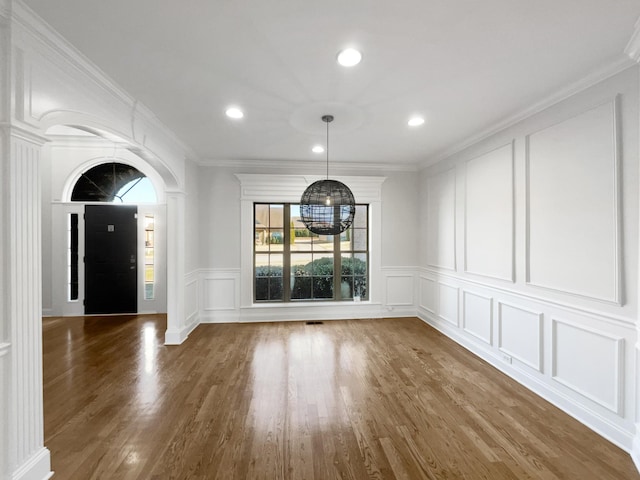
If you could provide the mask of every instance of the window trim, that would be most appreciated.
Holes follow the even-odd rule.
[[[315,306],[319,308],[337,306],[344,307],[348,305],[356,307],[374,304],[381,304],[382,298],[380,282],[382,278],[381,259],[382,219],[382,184],[387,178],[382,176],[331,176],[349,186],[357,203],[369,204],[369,300],[358,302],[335,301],[257,302],[253,302],[253,247],[254,243],[253,232],[253,203],[299,203],[302,193],[308,185],[324,177],[315,175],[311,176],[278,175],[264,174],[241,174],[236,175],[240,183],[240,217],[241,225],[240,240],[241,259],[240,282],[240,308],[289,308]]]
[[[369,296],[370,266],[369,261],[370,257],[369,244],[369,204],[363,203],[356,203],[356,207],[364,207],[367,213],[366,226],[367,235],[365,248],[360,250],[352,248],[348,250],[341,250],[341,234],[333,235],[332,246],[333,269],[332,282],[333,298],[292,298],[291,276],[291,269],[292,255],[301,254],[311,254],[313,260],[314,252],[313,248],[301,251],[291,249],[292,222],[291,211],[292,206],[300,206],[300,202],[277,202],[273,203],[259,202],[253,202],[253,209],[254,241],[252,251],[253,261],[253,300],[254,304],[273,303],[332,302],[343,302],[354,301],[354,298],[342,298],[342,259],[345,254],[366,256],[366,298],[361,300],[359,295],[357,301],[368,301]],[[272,299],[260,300],[256,299],[257,293],[256,260],[259,255],[282,255],[282,299]],[[259,205],[269,207],[282,206],[282,227],[275,227],[267,226],[268,231],[282,229],[282,250],[273,252],[270,249],[266,251],[256,251],[256,212]],[[352,236],[356,233],[353,229],[363,230],[362,227],[351,226],[348,230]],[[352,280],[363,275],[352,275]],[[311,275],[312,282],[317,276]]]

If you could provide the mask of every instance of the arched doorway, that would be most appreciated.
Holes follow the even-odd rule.
[[[133,153],[125,142],[114,137],[105,138],[83,129],[57,126],[46,131],[52,143],[47,147],[49,155],[44,155],[42,168],[43,184],[42,198],[43,238],[43,311],[44,315],[69,316],[99,313],[167,313],[166,218],[165,183],[159,173],[137,153]],[[121,214],[118,220],[105,220],[101,226],[96,226],[94,214],[98,211],[110,211],[117,214],[130,210],[126,224],[129,230],[128,241],[134,243],[124,258],[111,258],[111,252],[122,253],[123,249],[110,243],[114,239],[122,240],[120,233],[124,227]],[[111,232],[101,235],[94,230],[111,227]],[[102,238],[107,244],[94,245],[95,238]],[[123,305],[108,298],[128,299]],[[99,272],[94,264],[90,265],[96,259],[101,263]],[[96,298],[102,298],[96,306]]]

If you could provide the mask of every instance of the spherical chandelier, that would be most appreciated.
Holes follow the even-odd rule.
[[[300,203],[301,220],[310,232],[320,235],[335,235],[343,232],[349,228],[353,222],[355,211],[355,199],[350,189],[344,184],[336,180],[329,179],[329,123],[335,119],[332,115],[325,115],[320,118],[326,123],[326,129],[327,178],[313,183],[303,192]]]

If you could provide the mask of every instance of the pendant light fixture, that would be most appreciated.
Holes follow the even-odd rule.
[[[344,184],[336,180],[329,179],[329,123],[335,119],[332,115],[324,115],[320,118],[326,123],[326,131],[327,179],[319,180],[311,184],[303,193],[300,202],[301,220],[310,232],[320,235],[335,235],[343,232],[349,228],[353,222],[355,211],[355,199],[350,189]]]

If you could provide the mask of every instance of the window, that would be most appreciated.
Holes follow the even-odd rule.
[[[156,203],[156,193],[150,180],[141,172],[132,166],[115,162],[97,165],[82,173],[74,186],[71,197],[71,201],[84,201],[89,202],[93,201],[134,204],[143,203]]]
[[[368,205],[362,204],[357,205],[353,224],[351,228],[339,235],[331,236],[319,236],[310,232],[300,220],[300,208],[298,204],[279,203],[275,204],[254,203],[254,302],[281,302],[368,299],[369,256]]]
[[[144,300],[150,300],[154,299],[155,269],[155,259],[154,220],[154,216],[149,214],[144,216],[145,253],[144,260]]]
[[[79,237],[78,232],[78,213],[70,213],[67,217],[67,296],[69,301],[78,301],[78,241]]]

